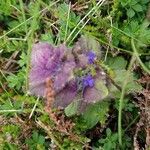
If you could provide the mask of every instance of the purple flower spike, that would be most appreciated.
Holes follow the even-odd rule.
[[[88,57],[88,62],[89,64],[93,64],[96,57],[96,54],[94,52],[90,51],[89,51],[87,55]]]
[[[91,75],[87,75],[87,76],[83,78],[83,88],[89,87],[93,87],[94,85],[94,80],[92,76]]]

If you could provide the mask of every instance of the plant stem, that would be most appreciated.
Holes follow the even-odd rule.
[[[122,145],[122,111],[123,101],[125,93],[127,82],[128,84],[128,80],[130,73],[130,72],[132,68],[133,63],[134,63],[136,58],[134,54],[133,54],[129,65],[127,71],[127,73],[125,79],[123,83],[121,94],[119,101],[119,107],[118,122],[118,131],[119,143],[121,147]]]
[[[139,55],[134,43],[134,39],[131,39],[131,42],[132,48],[134,52],[135,56],[143,70],[149,74],[150,74],[150,71],[144,64],[141,60],[139,56]]]

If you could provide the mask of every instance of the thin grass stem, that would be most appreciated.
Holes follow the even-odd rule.
[[[69,41],[71,37],[74,33],[80,24],[96,9],[96,7],[100,5],[101,6],[105,0],[101,0],[96,4],[97,5],[93,7],[84,17],[80,20],[76,26],[72,31],[68,37],[65,42]]]
[[[29,118],[30,120],[34,112],[39,101],[39,96],[36,101],[32,110],[29,116]]]
[[[71,3],[69,3],[69,5],[67,17],[66,27],[65,32],[65,36],[64,41],[66,41],[68,29],[69,22],[70,12],[71,7]]]

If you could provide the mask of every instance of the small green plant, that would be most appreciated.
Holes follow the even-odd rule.
[[[113,150],[117,149],[117,145],[119,145],[117,143],[118,137],[117,133],[115,133],[113,134],[111,130],[108,128],[106,130],[106,138],[103,138],[99,140],[100,145],[102,145],[102,148],[105,150]]]
[[[26,143],[27,143],[30,150],[34,150],[35,149],[40,150],[42,150],[40,149],[45,150],[45,140],[44,136],[40,135],[37,131],[33,131],[32,136],[30,139],[26,139]]]
[[[145,15],[143,14],[147,8],[147,3],[150,1],[146,0],[122,0],[121,3],[122,7],[125,7],[126,11],[128,17],[131,18],[135,16],[137,14],[135,13],[142,15],[140,14]]]
[[[106,131],[106,136],[105,138],[101,138],[98,142],[100,144],[98,144],[100,149],[105,150],[114,150],[119,149],[118,136],[118,134],[117,133],[113,133],[110,128],[107,128]],[[130,149],[131,143],[131,139],[129,137],[125,135],[125,137],[123,139],[123,144],[122,149]]]
[[[21,130],[20,130],[20,127],[16,125],[6,125],[2,127],[2,132],[7,135],[6,136],[8,135],[8,136],[10,136],[15,139],[19,136]],[[8,134],[9,134],[9,135]]]
[[[11,88],[16,88],[16,90],[18,90],[22,89],[23,86],[25,81],[25,73],[24,69],[26,68],[22,68],[22,71],[19,71],[16,75],[14,74],[8,76],[7,78],[8,82],[8,86]]]

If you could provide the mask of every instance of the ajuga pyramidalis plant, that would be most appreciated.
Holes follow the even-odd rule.
[[[41,43],[34,44],[31,55],[31,68],[29,78],[29,89],[31,94],[36,96],[45,97],[46,79],[49,78],[53,81],[53,88],[55,92],[55,96],[54,107],[64,107],[68,106],[72,102],[79,99],[84,103],[94,103],[101,100],[106,97],[107,93],[107,88],[105,85],[105,75],[103,71],[98,66],[96,62],[97,61],[97,57],[95,52],[91,50],[87,50],[79,49],[80,47],[79,45],[73,49],[69,49],[64,45],[60,45],[56,47],[49,44],[40,42]]]

